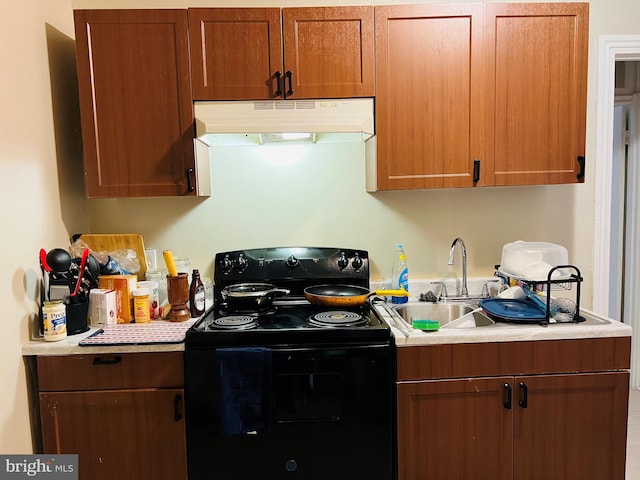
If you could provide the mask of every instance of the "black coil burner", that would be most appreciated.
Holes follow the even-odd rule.
[[[208,328],[210,329],[233,330],[242,330],[255,328],[259,325],[256,317],[247,315],[239,315],[237,316],[226,316],[214,319],[209,323]]]
[[[369,320],[358,313],[350,311],[323,311],[325,312],[320,312],[313,315],[308,318],[308,322],[313,325],[323,327],[331,327],[335,328],[366,325]]]

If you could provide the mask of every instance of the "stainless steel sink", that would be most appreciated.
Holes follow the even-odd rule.
[[[407,326],[412,327],[413,320],[434,320],[440,322],[440,328],[473,328],[494,325],[494,321],[481,312],[474,312],[475,307],[464,303],[429,303],[425,304],[408,304],[396,306],[395,309],[399,316]],[[473,314],[463,318],[464,315],[473,312]]]

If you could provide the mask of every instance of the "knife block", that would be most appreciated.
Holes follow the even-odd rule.
[[[167,275],[167,288],[168,300],[171,305],[171,310],[169,314],[169,320],[173,322],[178,322],[185,321],[190,319],[190,311],[187,305],[189,298],[189,294],[188,273],[179,273],[175,276]]]

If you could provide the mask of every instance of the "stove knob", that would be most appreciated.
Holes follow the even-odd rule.
[[[363,264],[363,260],[360,258],[358,253],[356,251],[355,256],[352,262],[352,265],[355,270],[359,270],[362,266]]]
[[[224,274],[228,274],[232,269],[233,267],[233,263],[229,257],[229,255],[225,255],[225,256],[222,262],[222,270]]]
[[[243,254],[239,254],[239,256],[237,262],[237,269],[239,272],[243,272],[247,267],[249,262],[248,261],[244,256]]]
[[[348,265],[348,260],[346,256],[345,252],[341,252],[341,254],[338,260],[338,266],[340,270],[344,270]]]
[[[293,255],[289,256],[286,262],[287,266],[291,268],[297,267],[296,266],[299,264],[299,260],[292,254]]]

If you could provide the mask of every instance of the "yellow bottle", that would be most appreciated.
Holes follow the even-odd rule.
[[[149,301],[150,293],[149,289],[145,288],[141,288],[133,290],[134,310],[134,319],[135,323],[148,323],[151,321],[150,314],[150,303]]]

